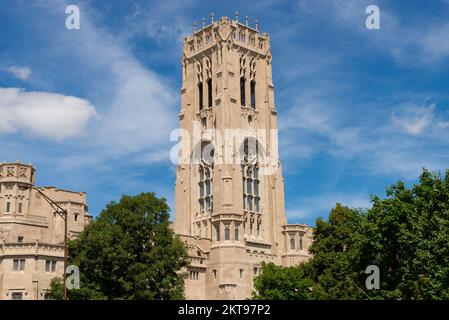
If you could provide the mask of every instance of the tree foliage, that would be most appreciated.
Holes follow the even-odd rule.
[[[449,299],[449,170],[443,179],[439,174],[430,172],[424,169],[418,183],[408,189],[402,181],[387,188],[386,197],[382,199],[376,196],[372,197],[373,208],[364,211],[352,209],[339,204],[330,212],[328,221],[317,219],[313,243],[310,249],[314,256],[311,260],[291,268],[286,268],[264,265],[261,274],[255,281],[255,292],[252,298],[261,299],[440,299]],[[366,290],[365,281],[368,276],[365,272],[367,265],[377,265],[380,270],[380,290]],[[292,279],[294,273],[299,279]]]
[[[169,208],[165,200],[157,198],[154,193],[142,193],[136,196],[123,196],[119,203],[111,202],[100,214],[96,220],[88,225],[77,239],[69,242],[69,262],[80,268],[80,290],[69,290],[69,299],[182,299],[184,288],[184,275],[179,271],[188,264],[187,250],[182,242],[170,228],[169,213]],[[62,283],[60,279],[56,279],[52,286],[52,295],[56,298],[61,297],[61,289]]]

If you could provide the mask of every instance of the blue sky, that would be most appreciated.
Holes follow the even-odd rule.
[[[284,170],[287,214],[289,221],[313,224],[318,215],[325,217],[337,201],[352,207],[369,207],[370,194],[384,195],[386,187],[400,179],[411,185],[415,182],[423,167],[444,172],[449,166],[449,1],[414,1],[312,0],[282,1],[277,0],[247,1],[69,1],[12,1],[0,0],[0,160],[31,162],[38,168],[38,183],[87,192],[90,212],[96,216],[108,201],[120,199],[120,195],[151,191],[166,198],[173,207],[175,170],[169,159],[171,130],[177,127],[181,73],[180,61],[183,36],[192,32],[192,24],[213,12],[217,18],[240,11],[240,19],[248,15],[252,25],[258,17],[260,30],[270,33],[280,136],[280,152]],[[79,5],[81,12],[81,29],[69,31],[65,27],[65,7],[71,4]],[[381,30],[365,29],[365,8],[370,4],[378,5],[381,15]]]

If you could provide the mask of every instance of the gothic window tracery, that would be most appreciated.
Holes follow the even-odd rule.
[[[199,187],[199,200],[200,210],[201,214],[210,214],[213,210],[213,162],[214,152],[212,144],[208,142],[203,142],[201,145],[201,150],[199,170],[199,179],[198,183]]]
[[[260,212],[260,179],[259,175],[258,154],[258,145],[257,141],[250,141],[249,139],[245,139],[243,147],[242,179],[243,195],[243,209],[252,212]]]

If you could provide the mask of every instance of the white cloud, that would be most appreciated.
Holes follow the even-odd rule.
[[[436,104],[432,104],[430,107],[426,107],[420,108],[413,105],[409,106],[403,107],[396,111],[392,115],[392,122],[407,133],[414,135],[420,135],[432,122],[434,117],[433,112]]]
[[[6,134],[20,131],[36,136],[58,141],[82,134],[89,120],[96,115],[95,109],[88,101],[76,97],[44,92],[28,92],[22,89],[16,88],[0,88],[0,133]]]
[[[17,78],[21,80],[27,80],[31,74],[31,70],[27,67],[10,66],[5,70],[12,74]]]

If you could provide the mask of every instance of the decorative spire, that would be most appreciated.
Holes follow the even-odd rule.
[[[193,33],[197,32],[196,31],[197,24],[195,21],[193,24]]]
[[[245,18],[245,23],[248,28],[248,22],[249,18],[247,15]]]
[[[235,21],[238,22],[239,14],[239,13],[237,10],[235,13]]]
[[[212,25],[214,22],[214,14],[212,11],[210,14],[211,20]]]
[[[205,19],[203,16],[202,21],[202,27],[204,30],[205,26]]]
[[[259,31],[258,30],[258,20],[256,17],[255,22],[255,30]]]

